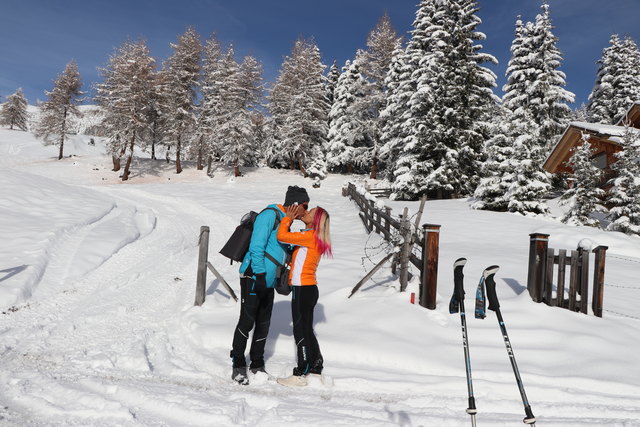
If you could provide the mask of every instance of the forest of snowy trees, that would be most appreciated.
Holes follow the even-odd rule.
[[[554,35],[550,8],[546,1],[533,21],[517,18],[501,97],[496,95],[496,76],[487,66],[498,61],[483,50],[478,0],[421,0],[407,40],[396,33],[388,15],[383,15],[367,36],[365,49],[359,50],[345,63],[326,67],[314,39],[298,38],[281,64],[276,80],[268,87],[263,80],[261,62],[251,55],[238,60],[232,45],[223,46],[214,34],[205,40],[191,27],[171,45],[172,53],[161,65],[152,57],[145,41],[128,41],[114,51],[100,73],[103,80],[95,85],[95,102],[103,115],[99,133],[107,138],[115,172],[123,166],[122,180],[128,179],[135,150],[149,151],[153,160],[160,149],[180,174],[183,160],[194,161],[197,168],[211,174],[216,163],[230,165],[239,177],[243,167],[260,165],[298,170],[319,186],[328,172],[360,175],[387,180],[393,200],[415,200],[425,195],[431,198],[471,197],[473,208],[533,215],[550,213],[545,200],[560,193],[569,210],[561,220],[574,224],[597,226],[640,234],[639,150],[640,138],[636,130],[630,127],[622,140],[612,190],[605,192],[598,185],[599,170],[593,165],[587,136],[573,154],[571,184],[542,170],[543,162],[571,120],[614,125],[634,102],[640,101],[640,52],[634,40],[613,34],[598,63],[598,73],[587,105],[573,112],[574,94],[565,89],[566,75],[560,70],[563,58]],[[35,131],[46,143],[59,144],[61,159],[69,120],[80,113],[77,107],[82,100],[80,75],[74,62],[70,62],[43,103]],[[26,99],[19,88],[0,108],[0,124],[23,130],[27,128]],[[594,212],[606,217],[606,223],[595,219]]]

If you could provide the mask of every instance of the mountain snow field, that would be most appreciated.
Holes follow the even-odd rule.
[[[318,189],[296,172],[263,168],[243,168],[244,176],[235,178],[231,170],[220,166],[211,179],[188,162],[183,173],[176,175],[171,164],[142,155],[134,160],[130,181],[120,182],[101,139],[76,134],[66,145],[64,159],[57,161],[57,147],[45,147],[28,132],[0,130],[0,425],[19,426],[79,425],[84,426],[220,426],[224,425],[297,426],[469,426],[460,316],[447,311],[453,288],[453,261],[462,256],[469,259],[464,269],[469,346],[479,426],[521,426],[524,410],[495,314],[489,310],[484,320],[472,318],[475,292],[482,270],[493,263],[501,266],[495,277],[502,312],[529,401],[540,426],[640,426],[640,238],[617,233],[565,225],[554,218],[526,217],[514,214],[472,210],[468,199],[427,201],[422,223],[441,224],[437,308],[431,311],[409,302],[411,293],[420,291],[416,270],[407,292],[399,292],[399,281],[386,266],[348,300],[352,288],[391,248],[375,234],[367,235],[354,203],[340,194],[347,181],[363,182],[361,176],[329,175]],[[263,375],[251,376],[247,387],[231,381],[230,346],[240,307],[211,273],[207,276],[206,301],[201,307],[194,306],[199,232],[201,225],[210,226],[209,260],[239,294],[238,265],[217,254],[245,212],[283,201],[287,185],[306,186],[313,206],[320,205],[331,214],[334,257],[321,260],[318,272],[320,297],[315,313],[315,328],[325,361],[324,383],[314,379],[307,388],[288,389]],[[534,303],[526,291],[529,233],[550,233],[550,247],[565,248],[607,246],[603,319]],[[295,359],[289,298],[276,294],[266,353],[266,369],[275,377],[290,375]],[[418,209],[418,202],[383,201],[396,216],[406,205],[413,216]]]

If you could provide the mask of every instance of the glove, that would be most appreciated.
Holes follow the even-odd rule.
[[[257,287],[261,287],[266,288],[266,273],[261,273],[259,274],[255,274],[255,284]]]

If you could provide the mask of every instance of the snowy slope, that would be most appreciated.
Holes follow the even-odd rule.
[[[417,282],[412,282],[408,293],[399,293],[397,281],[386,268],[349,300],[350,289],[385,252],[377,235],[367,236],[353,204],[339,192],[347,177],[331,175],[318,190],[294,172],[263,169],[247,170],[244,177],[234,178],[222,167],[212,180],[190,167],[177,176],[170,165],[139,158],[130,182],[120,183],[101,145],[87,146],[88,137],[77,136],[58,162],[55,147],[43,147],[28,133],[0,129],[0,346],[0,425],[408,425],[453,426],[469,425],[459,316],[448,314],[448,300],[452,291],[452,262],[460,256],[466,256],[466,308],[470,312],[480,271],[492,263],[502,266],[496,277],[503,313],[531,405],[542,426],[640,426],[640,369],[638,365],[640,238],[561,224],[555,220],[470,210],[467,200],[428,201],[423,222],[442,224],[437,309],[430,311],[409,303],[409,292],[417,292]],[[335,258],[320,262],[320,296],[315,327],[326,363],[327,382],[294,391],[257,376],[247,388],[231,382],[228,354],[239,307],[212,276],[208,276],[206,304],[193,307],[199,226],[210,225],[210,260],[238,293],[237,268],[217,253],[243,213],[283,199],[287,184],[306,185],[313,204],[324,206],[331,214]],[[552,247],[572,249],[580,242],[608,246],[603,320],[531,302],[526,289],[529,232],[550,233]],[[469,316],[468,325],[479,425],[506,426],[518,425],[525,414],[493,312],[481,321]],[[295,361],[288,298],[277,295],[267,349],[267,368],[274,376],[288,375]],[[386,202],[397,213],[405,206],[417,211],[417,203]]]

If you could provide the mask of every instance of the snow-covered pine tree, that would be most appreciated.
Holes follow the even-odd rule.
[[[59,145],[59,155],[58,159],[62,159],[65,139],[68,132],[69,120],[71,116],[80,116],[81,114],[77,107],[82,100],[83,93],[80,89],[82,85],[80,74],[76,62],[72,60],[66,66],[63,72],[56,79],[54,83],[54,87],[52,91],[45,91],[47,96],[47,100],[39,104],[40,110],[40,117],[35,129],[35,135],[43,140],[46,145]]]
[[[640,52],[637,45],[630,37],[620,40],[619,35],[615,34],[610,37],[609,46],[604,49],[601,59],[597,61],[598,67],[596,82],[589,97],[587,108],[588,121],[606,124],[613,124],[619,121],[630,106],[640,99]]]
[[[109,141],[108,146],[114,160],[114,170],[119,170],[121,159],[126,157],[126,162],[122,177],[123,181],[128,180],[135,146],[144,146],[145,137],[150,128],[149,115],[149,107],[153,98],[155,61],[150,55],[147,45],[144,41],[131,42],[127,41],[110,57],[108,65],[100,70],[104,81],[96,85],[96,101],[102,108],[105,113],[105,124]]]
[[[192,146],[196,152],[198,170],[203,169],[203,158],[207,157],[207,174],[211,173],[212,158],[217,157],[216,136],[216,130],[222,114],[221,110],[223,101],[221,97],[221,87],[224,79],[222,46],[214,33],[207,40],[204,45],[203,54],[202,74],[199,84],[201,99],[197,109],[197,120],[194,144]],[[232,52],[232,60],[235,65]]]
[[[567,205],[569,208],[560,219],[562,222],[574,225],[583,225],[595,227],[599,227],[601,222],[597,219],[590,215],[595,212],[606,212],[606,208],[600,203],[605,194],[604,190],[599,186],[601,181],[602,171],[593,163],[592,158],[594,152],[589,141],[589,134],[583,133],[580,145],[574,148],[569,163],[573,170],[572,176],[573,180],[572,186],[564,192],[559,203],[562,205]]]
[[[353,63],[347,61],[334,92],[335,99],[329,114],[329,124],[327,158],[327,165],[331,170],[350,173],[367,171],[370,166],[372,153],[376,136],[376,130],[371,103],[372,85],[363,78],[357,58]]]
[[[532,159],[542,158],[540,152],[545,149],[539,145],[538,129],[531,118],[527,116],[528,112],[524,112],[524,116],[520,119],[516,119],[512,122],[513,126],[511,137],[513,156],[503,161],[502,185],[506,186],[506,191],[504,195],[508,211],[525,215],[548,215],[550,211],[543,199],[550,190],[549,178],[547,173],[541,169],[540,164]]]
[[[28,119],[27,105],[28,105],[27,101],[21,88],[18,88],[14,94],[8,96],[6,102],[0,106],[0,125],[9,126],[11,130],[15,127],[21,130],[26,131],[28,127],[27,125]]]
[[[339,67],[337,65],[335,59],[332,65],[327,76],[326,82],[327,98],[329,105],[333,105],[334,99],[334,92],[337,85],[338,80],[341,74]]]
[[[240,176],[240,166],[256,163],[256,138],[252,116],[262,97],[263,88],[262,81],[262,66],[254,57],[246,56],[241,65],[233,67],[231,63],[234,58],[227,58],[225,70],[230,71],[222,85],[221,93],[224,104],[220,123],[217,132],[219,138],[220,160],[233,166],[236,176]]]
[[[621,141],[622,151],[615,154],[618,160],[610,167],[616,172],[617,176],[611,180],[612,187],[608,192],[607,202],[610,208],[609,215],[610,222],[606,230],[619,231],[629,234],[640,234],[640,131],[625,123],[625,130]]]
[[[181,158],[183,144],[188,142],[190,133],[194,131],[196,121],[195,106],[196,88],[199,77],[202,48],[200,37],[193,27],[189,27],[183,34],[178,37],[178,42],[171,45],[173,53],[167,60],[165,65],[166,77],[167,112],[168,138],[168,143],[175,146],[176,168],[176,173],[182,173]]]
[[[168,100],[166,96],[166,75],[162,70],[154,72],[151,79],[152,83],[149,104],[147,111],[147,120],[149,127],[149,145],[151,152],[151,157],[153,160],[157,159],[156,154],[156,147],[164,143],[168,131],[167,124],[167,120]]]
[[[540,143],[545,149],[540,152],[540,157],[533,160],[542,164],[544,159],[555,143],[557,138],[564,130],[569,120],[571,113],[571,108],[566,104],[575,102],[575,95],[564,89],[566,76],[559,70],[563,57],[557,46],[558,39],[552,32],[553,28],[550,16],[549,5],[545,2],[541,5],[542,13],[537,15],[535,21],[531,27],[527,27],[525,45],[528,49],[526,77],[526,92],[528,96],[525,104],[538,128]]]
[[[410,129],[394,171],[393,198],[413,199],[428,193],[437,198],[458,197],[472,192],[478,183],[484,142],[488,139],[487,128],[488,113],[497,100],[492,91],[495,84],[495,75],[481,64],[487,62],[497,62],[493,56],[479,52],[482,46],[475,43],[486,37],[475,29],[481,22],[477,14],[477,2],[473,0],[444,0],[437,2],[423,2],[421,6],[428,8],[413,33],[406,51],[415,51],[419,57],[410,60],[418,65],[411,77],[417,82],[417,86],[409,101],[410,113],[403,126]]]
[[[409,131],[403,125],[405,120],[409,118],[408,102],[415,89],[415,82],[410,78],[416,65],[411,62],[411,55],[406,49],[399,47],[394,53],[385,82],[387,88],[385,105],[380,114],[380,135],[381,145],[379,154],[380,160],[386,164],[386,176],[389,181],[393,181],[399,156]]]
[[[475,200],[471,208],[498,211],[507,211],[508,201],[504,197],[508,189],[508,182],[504,179],[512,173],[511,167],[513,156],[513,141],[516,136],[516,120],[512,112],[500,105],[495,108],[493,131],[492,137],[487,142],[485,146],[486,158],[482,165],[482,178],[474,193]]]
[[[387,88],[385,82],[386,77],[389,72],[394,54],[402,45],[402,37],[397,34],[391,23],[389,16],[386,12],[370,32],[367,39],[367,49],[358,51],[355,62],[359,64],[361,73],[370,84],[368,99],[369,99],[369,113],[372,130],[368,133],[372,134],[372,149],[370,153],[370,178],[377,179],[378,160],[381,142],[382,122],[379,115],[386,104],[386,96]]]
[[[308,175],[306,169],[312,157],[324,151],[328,129],[327,123],[329,108],[323,73],[325,66],[321,61],[319,49],[313,41],[300,38],[294,44],[291,54],[284,59],[276,81],[269,96],[269,108],[272,118],[272,127],[274,132],[269,141],[268,154],[268,163],[273,166],[299,168],[305,176]],[[316,145],[320,150],[316,150]]]

